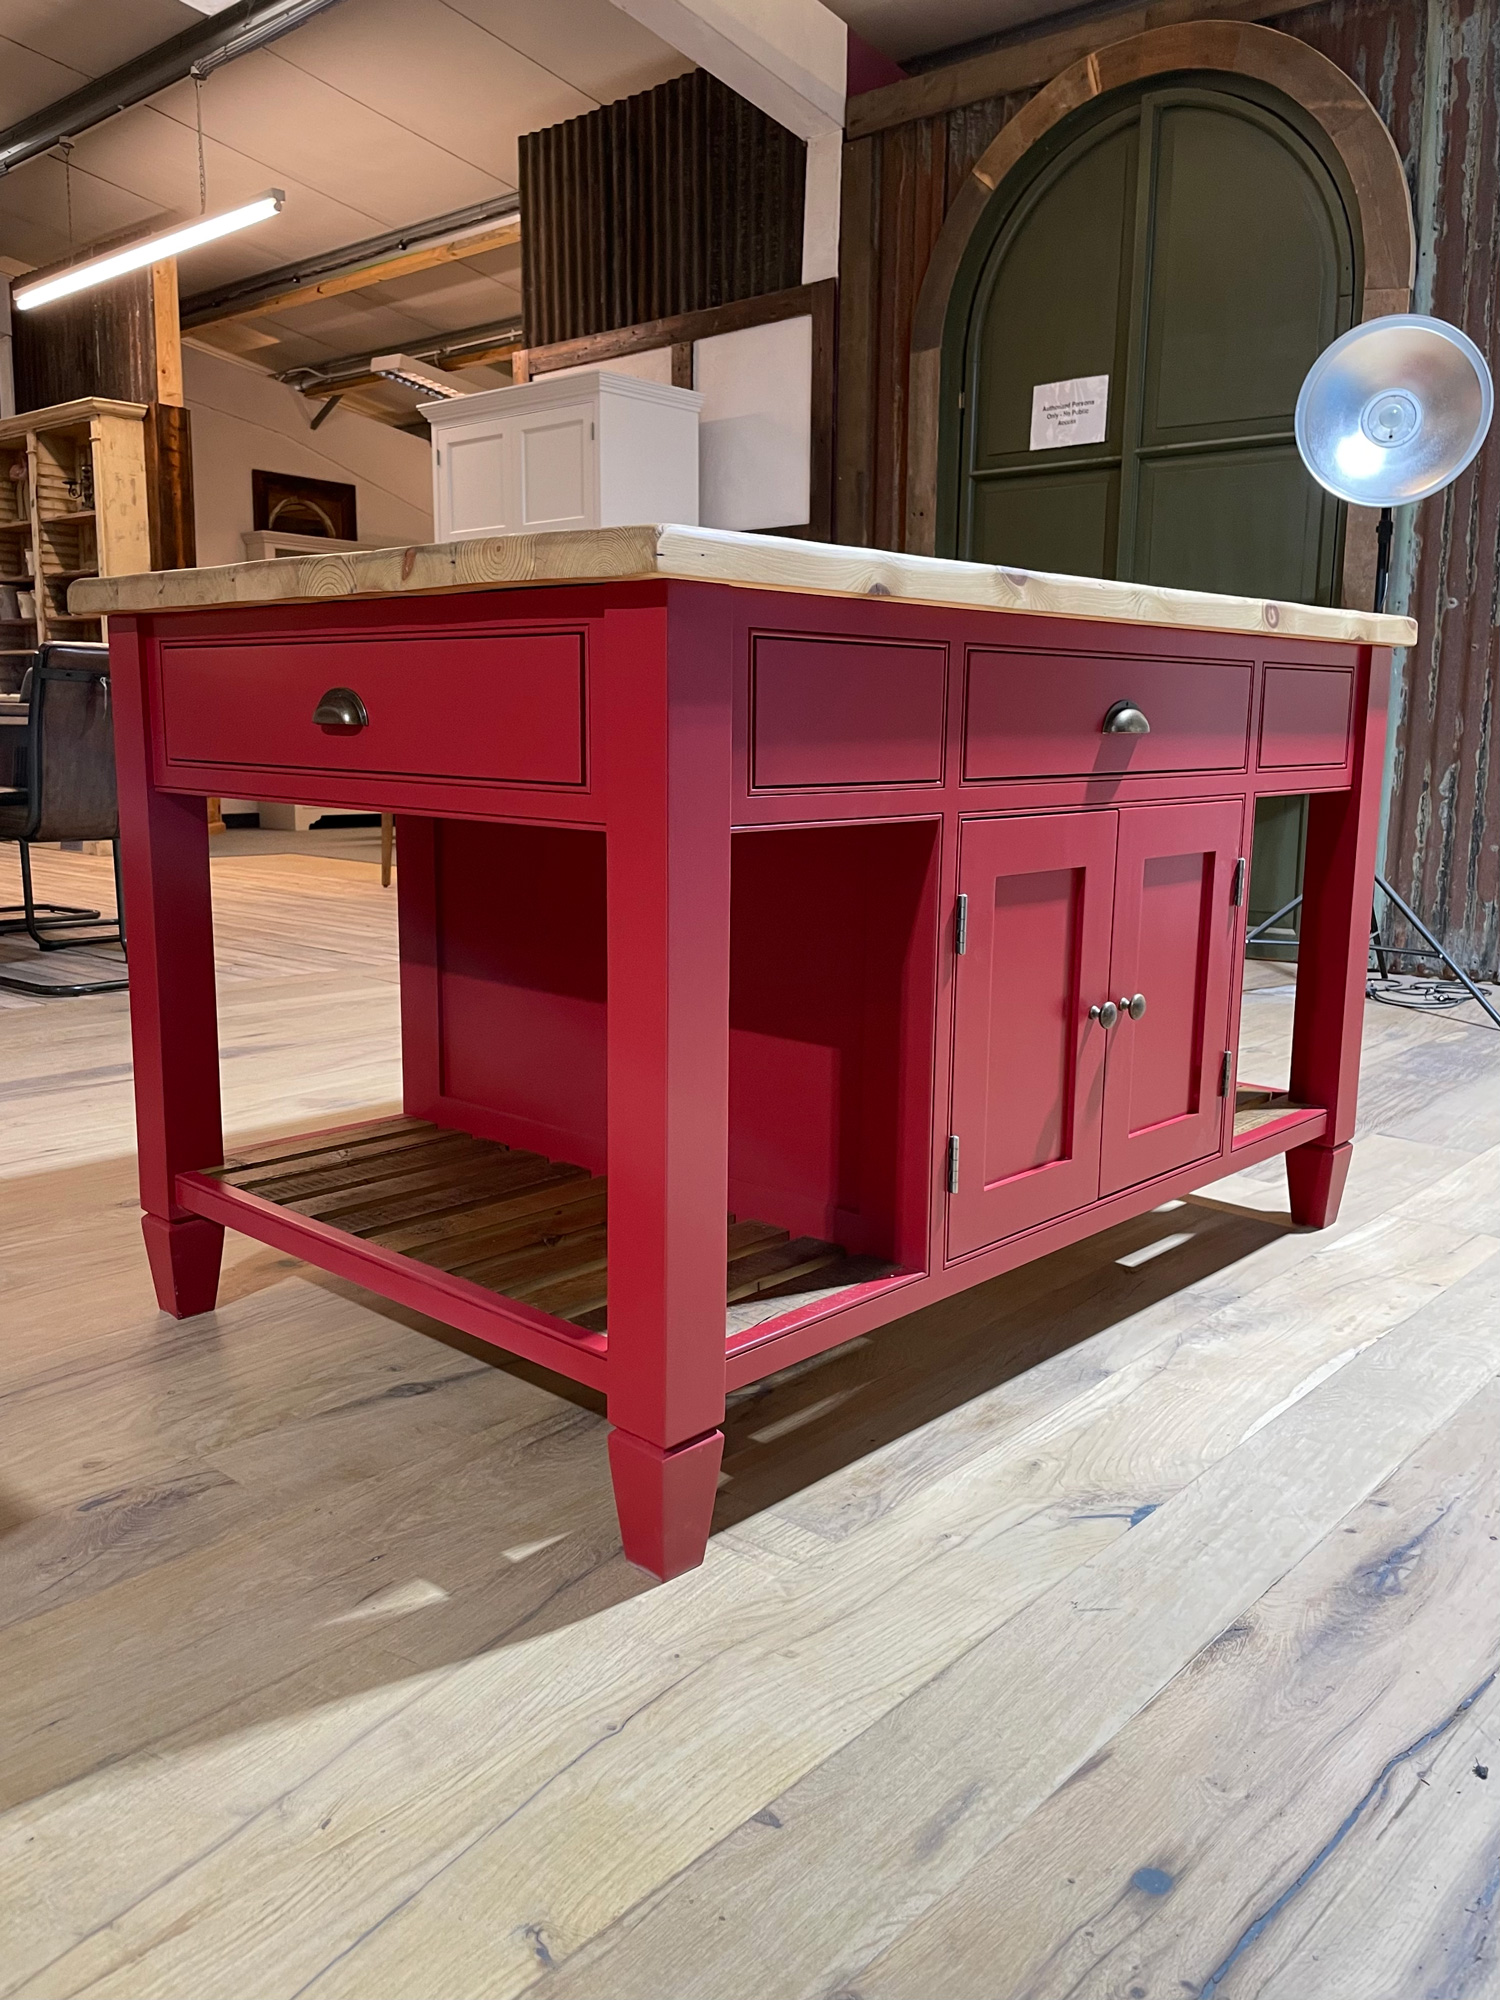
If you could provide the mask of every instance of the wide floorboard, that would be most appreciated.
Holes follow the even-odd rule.
[[[735,1396],[716,1529],[702,1570],[655,1588],[619,1555],[598,1398],[234,1235],[218,1311],[181,1325],[155,1313],[134,1206],[126,995],[38,1001],[0,993],[0,1256],[7,1306],[0,1362],[0,1995],[182,2000],[472,2000],[748,2000],[839,1995],[878,2000],[1410,2000],[1500,1993],[1500,1450],[1500,1037],[1467,1020],[1369,1008],[1361,1129],[1343,1217],[1321,1235],[1291,1229],[1279,1163],[1253,1169]],[[214,859],[227,1125],[241,1144],[398,1110],[393,897],[365,861],[260,852],[243,840]],[[1241,1074],[1283,1085],[1292,993],[1286,968],[1264,966],[1245,1004]],[[47,852],[38,868],[59,901],[107,896],[105,861]]]

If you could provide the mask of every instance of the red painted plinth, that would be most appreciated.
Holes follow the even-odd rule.
[[[610,1465],[624,1552],[629,1561],[664,1581],[700,1565],[705,1555],[724,1446],[723,1432],[716,1430],[693,1442],[669,1451],[617,1428],[608,1437]]]
[[[1317,1228],[1328,1227],[1337,1217],[1352,1155],[1352,1143],[1330,1146],[1315,1142],[1289,1151],[1286,1156],[1291,1215],[1296,1224]]]
[[[223,1227],[198,1217],[173,1221],[148,1213],[142,1216],[142,1228],[160,1309],[176,1318],[187,1318],[212,1310],[216,1300],[224,1236]]]

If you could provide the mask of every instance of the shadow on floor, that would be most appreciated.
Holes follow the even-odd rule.
[[[276,1253],[237,1243],[218,1310],[195,1321],[135,1320],[104,1338],[102,1329],[6,1397],[14,1419],[75,1464],[61,1489],[85,1495],[16,1525],[0,1548],[0,1685],[10,1684],[0,1728],[8,1743],[0,1804],[12,1803],[145,1748],[183,1748],[349,1698],[589,1620],[654,1585],[621,1557],[607,1469],[601,1397]],[[716,1534],[780,1504],[830,1548],[878,1500],[879,1479],[817,1492],[818,1483],[904,1437],[920,1461],[924,1425],[972,1405],[974,1434],[993,1432],[1002,1414],[979,1401],[1065,1353],[1082,1384],[1110,1372],[1089,1339],[1196,1284],[1205,1319],[1219,1303],[1212,1279],[1284,1231],[1279,1217],[1190,1202],[1138,1218],[749,1387],[732,1397]],[[120,1214],[105,1253],[133,1295],[139,1239]]]

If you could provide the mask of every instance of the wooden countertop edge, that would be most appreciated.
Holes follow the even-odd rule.
[[[340,552],[205,568],[79,580],[69,591],[69,608],[74,615],[94,616],[558,584],[674,578],[825,595],[876,596],[936,606],[1389,646],[1414,644],[1418,628],[1407,618],[1028,571],[746,533],[667,526],[636,526],[549,534],[505,536],[395,549]]]

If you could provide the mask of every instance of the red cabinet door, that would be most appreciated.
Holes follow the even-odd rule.
[[[1221,1092],[1236,915],[1230,901],[1244,813],[1239,801],[1123,808],[1119,820],[1109,994],[1122,1006],[1139,993],[1146,1007],[1139,1020],[1125,1012],[1110,1033],[1104,1096],[1100,1193],[1106,1195],[1215,1153],[1221,1144],[1225,1102]]]
[[[1117,819],[1113,809],[966,820],[960,834],[959,891],[966,899],[966,950],[957,959],[951,1131],[958,1141],[956,1187],[949,1173],[948,1255],[961,1255],[1088,1203],[1098,1196],[1104,1065],[1109,1036],[1088,1013],[1109,997],[1111,914]]]

